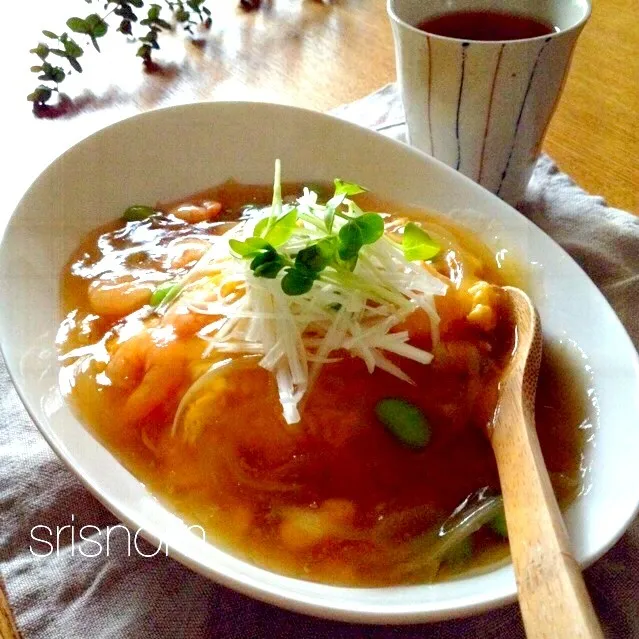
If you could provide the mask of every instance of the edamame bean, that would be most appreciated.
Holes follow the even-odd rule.
[[[177,296],[181,289],[180,285],[173,282],[165,282],[157,287],[151,296],[150,303],[153,306],[157,306],[162,302],[168,303]]]
[[[397,398],[386,398],[378,402],[375,407],[376,416],[389,431],[403,443],[413,448],[424,448],[430,439],[430,427],[425,417],[419,407],[405,400]]]
[[[122,218],[127,221],[138,221],[143,220],[153,215],[156,211],[151,207],[144,205],[132,205],[126,209],[122,215]]]

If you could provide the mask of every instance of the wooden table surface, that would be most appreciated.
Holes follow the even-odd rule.
[[[49,118],[35,118],[25,97],[37,83],[28,68],[37,61],[27,50],[37,44],[41,28],[61,32],[68,17],[93,10],[80,0],[31,0],[22,22],[7,23],[0,41],[3,68],[2,133],[0,144],[4,151],[2,186],[5,196],[0,216],[7,217],[25,188],[50,161],[75,142],[107,124],[147,109],[199,100],[264,100],[324,110],[364,96],[395,79],[392,38],[383,0],[339,0],[325,4],[311,0],[264,0],[259,10],[247,14],[238,8],[235,0],[209,0],[214,24],[199,47],[179,37],[167,36],[162,38],[161,73],[146,74],[134,56],[134,44],[126,43],[120,34],[108,34],[102,41],[102,55],[88,51],[82,60],[86,72],[69,78],[62,86],[74,101],[64,114]],[[578,43],[565,92],[547,134],[544,148],[586,191],[603,196],[610,205],[639,213],[639,7],[637,0],[596,0],[593,14]],[[0,607],[0,636],[9,632]]]

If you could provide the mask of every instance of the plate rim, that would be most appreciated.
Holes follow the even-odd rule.
[[[264,585],[257,587],[203,565],[171,546],[169,555],[196,572],[250,596],[294,611],[337,620],[370,623],[414,623],[463,617],[501,606],[514,600],[516,596],[513,578],[512,588],[498,596],[487,597],[461,607],[453,605],[443,609],[440,603],[433,601],[434,611],[426,603],[423,610],[379,612],[372,610],[352,610],[295,599],[265,589]],[[249,105],[254,108],[266,107],[301,112],[310,117],[347,127],[356,127],[370,135],[384,138],[389,144],[398,145],[420,158],[422,162],[446,171],[455,180],[464,179],[476,189],[485,190],[450,167],[402,142],[387,137],[373,130],[333,115],[298,107],[271,103],[236,101],[203,102],[165,107],[133,115],[111,124],[88,135],[57,156],[36,178],[21,198],[6,222],[0,229],[0,257],[8,250],[5,245],[13,224],[19,224],[17,214],[35,187],[53,167],[89,140],[124,126],[129,126],[139,119],[162,116],[169,112],[216,109]],[[133,528],[138,526],[101,488],[77,469],[77,461],[60,444],[50,426],[43,425],[33,411],[26,391],[18,381],[5,353],[6,336],[0,329],[0,350],[7,365],[8,373],[29,416],[54,452],[95,497],[119,518]],[[486,193],[534,228],[553,244],[555,250],[572,264],[589,283],[593,293],[598,296],[598,303],[605,303],[632,349],[629,355],[637,380],[639,380],[639,358],[627,331],[603,294],[581,267],[556,241],[517,210],[487,192]],[[639,511],[639,494],[635,509],[629,516],[625,524],[606,546],[579,561],[585,567],[598,559],[618,541]],[[157,544],[160,538],[146,528],[141,535]],[[315,584],[327,589],[340,588],[323,584]],[[96,444],[113,454],[96,438]],[[162,505],[165,510],[172,512],[168,506]],[[410,588],[424,588],[422,584]]]

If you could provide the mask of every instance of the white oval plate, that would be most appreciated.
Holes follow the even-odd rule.
[[[289,107],[255,103],[203,103],[150,112],[116,124],[80,142],[51,164],[24,195],[7,227],[0,251],[0,339],[9,370],[26,406],[47,441],[99,500],[134,529],[142,528],[147,539],[167,544],[173,557],[202,574],[249,595],[294,610],[337,619],[381,623],[405,623],[455,617],[491,608],[514,599],[516,589],[512,567],[506,566],[481,575],[433,585],[368,589],[331,587],[280,576],[248,564],[204,542],[148,492],[71,414],[57,391],[57,365],[53,340],[60,318],[59,275],[65,261],[87,231],[117,217],[129,204],[176,198],[233,178],[243,182],[270,183],[275,157],[281,157],[285,181],[328,181],[337,176],[361,183],[384,197],[442,212],[472,208],[465,217],[488,243],[512,247],[531,268],[531,290],[547,338],[569,344],[587,361],[596,402],[596,435],[587,452],[591,488],[570,507],[565,517],[578,559],[585,565],[602,555],[621,535],[637,511],[639,500],[639,419],[639,366],[635,350],[610,306],[573,260],[552,240],[512,208],[455,171],[421,153],[362,128],[325,115]]]

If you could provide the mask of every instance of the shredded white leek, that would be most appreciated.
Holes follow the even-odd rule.
[[[229,238],[241,240],[252,237],[257,223],[264,218],[268,219],[267,232],[282,215],[297,209],[297,224],[290,238],[276,250],[291,259],[311,242],[327,236],[325,221],[326,206],[319,204],[317,192],[305,188],[302,196],[293,204],[282,203],[278,162],[276,169],[273,205],[256,211],[252,217],[216,239],[211,248],[184,280],[186,285],[206,277],[206,300],[188,302],[190,312],[211,316],[211,322],[198,333],[208,343],[204,351],[204,358],[215,354],[260,355],[259,365],[274,374],[284,417],[289,425],[300,421],[300,402],[311,387],[325,363],[337,361],[346,354],[363,359],[370,373],[379,368],[408,383],[413,382],[397,363],[397,357],[429,365],[434,355],[409,343],[409,332],[400,329],[400,324],[417,309],[422,309],[429,319],[433,344],[437,344],[439,319],[435,305],[435,297],[446,294],[446,284],[426,270],[421,263],[408,261],[399,245],[386,236],[361,248],[356,266],[352,272],[326,269],[306,294],[290,296],[283,292],[281,282],[284,271],[273,279],[255,276],[248,260],[235,256],[229,247]],[[347,221],[335,215],[332,232],[336,234]]]

